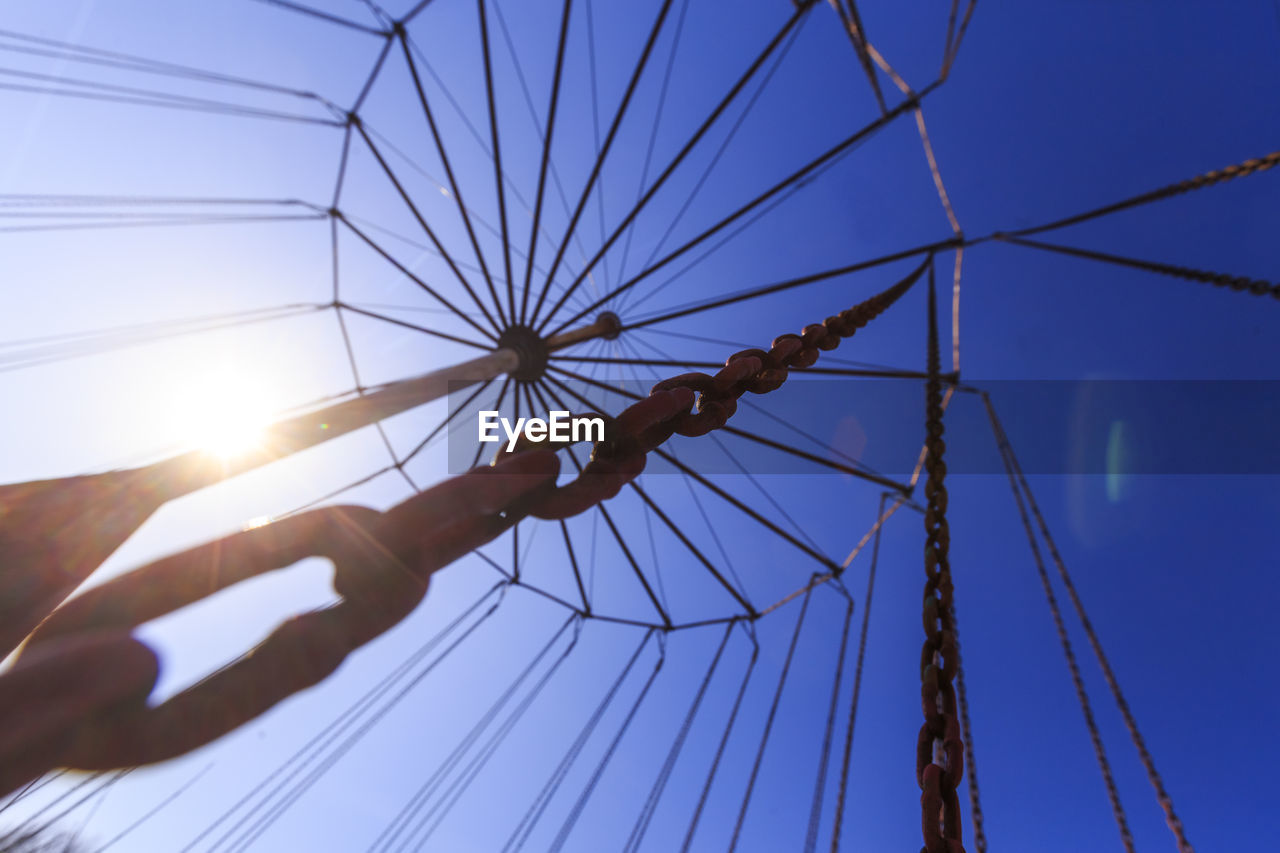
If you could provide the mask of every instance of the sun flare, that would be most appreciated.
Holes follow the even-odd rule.
[[[181,393],[174,396],[170,412],[174,422],[174,430],[182,444],[201,449],[224,458],[239,456],[261,448],[271,416],[266,390],[251,371],[224,370],[210,373],[193,382]]]

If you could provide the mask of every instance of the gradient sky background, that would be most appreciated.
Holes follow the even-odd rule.
[[[329,222],[315,221],[1,232],[8,308],[0,316],[8,415],[1,426],[4,483],[75,474],[155,459],[184,444],[223,384],[276,412],[353,386],[335,315],[313,308],[333,298]],[[1047,222],[1275,150],[1279,136],[1280,10],[1267,0],[1232,5],[1060,2],[1026,5],[983,0],[949,80],[924,103],[938,164],[967,236]],[[1274,811],[1261,772],[1276,760],[1273,721],[1276,476],[1140,475],[1033,475],[1032,486],[1194,845],[1200,850],[1243,850]],[[1070,851],[1119,848],[1104,789],[1003,473],[951,477],[952,559],[988,836],[993,850]],[[1276,380],[1275,300],[990,242],[964,254],[960,347],[965,381],[1117,379]],[[0,192],[294,199],[328,206],[343,136],[340,128],[125,105],[0,89],[11,128],[0,142]],[[363,850],[568,615],[557,605],[513,589],[492,618],[271,827],[253,849]],[[643,305],[624,301],[623,320],[949,237],[911,116],[896,122]],[[430,635],[499,580],[479,558],[466,558],[441,574],[421,610],[318,687],[214,745],[169,764],[136,772],[68,816],[64,826],[101,845],[199,773],[197,783],[112,849],[178,850]],[[6,8],[0,28],[287,84],[350,104],[378,55],[378,38],[266,5],[65,2]],[[913,773],[918,704],[920,517],[903,509],[885,525],[845,818],[846,849],[916,849],[919,812]],[[672,238],[686,237],[878,115],[867,83],[831,8],[809,12],[798,37]],[[497,850],[644,634],[643,628],[588,623],[560,672],[426,849]],[[1271,172],[1063,230],[1047,240],[1276,282],[1280,265],[1277,173]],[[387,465],[382,438],[367,430],[163,507],[90,581],[315,500]],[[752,850],[802,849],[844,611],[838,592],[817,589],[739,847]],[[656,685],[569,840],[567,850],[620,850],[724,630],[713,626],[672,635]],[[263,636],[282,618],[327,600],[327,566],[317,559],[145,628],[165,656],[161,695],[187,685]],[[654,149],[652,176],[794,8],[773,0],[728,6],[691,0]],[[680,478],[651,474],[645,483],[706,551],[732,564],[760,603],[799,587],[816,565],[720,505],[706,504],[722,536],[712,538]],[[849,306],[906,275],[914,259],[661,327],[756,346]],[[823,552],[841,561],[874,520],[878,490],[848,478],[748,454],[770,492]],[[761,657],[694,849],[725,848],[799,609],[796,601],[759,623]],[[677,850],[748,658],[747,636],[736,628],[643,847]],[[673,34],[666,29],[579,231],[588,253],[635,200]],[[630,495],[610,505],[680,622],[731,612],[731,602],[661,530]],[[436,0],[409,31],[483,137],[487,132],[473,3]],[[1081,632],[1071,632],[1139,850],[1174,845]],[[948,3],[863,4],[870,39],[916,89],[937,75]],[[403,320],[470,334],[347,232],[338,239],[342,298]],[[417,373],[475,353],[389,324],[347,315],[351,346],[366,385]],[[595,156],[582,3],[575,3],[554,164],[572,203]],[[41,337],[301,303],[291,316],[64,360],[67,343]],[[311,102],[5,52],[4,67],[331,117]],[[429,175],[442,176],[403,62],[394,52],[360,112]],[[658,5],[594,3],[602,123],[606,123]],[[924,365],[925,290],[920,286],[835,356],[914,370]],[[532,200],[541,148],[499,30],[493,32],[504,155],[515,187]],[[852,381],[833,407],[800,411],[791,388],[756,403],[847,452],[899,439],[874,432]],[[545,120],[559,4],[501,2],[540,120]],[[545,849],[658,659],[653,639],[528,846]],[[366,148],[354,144],[341,206],[362,222],[423,239]],[[638,270],[739,114],[735,106],[639,220],[626,269]],[[591,516],[570,523],[583,544],[599,535],[592,592],[601,612],[649,620],[654,612]],[[436,110],[470,207],[496,224],[492,167],[455,111]],[[473,261],[452,203],[428,177],[393,156],[395,167],[450,251]],[[530,541],[521,525],[527,577],[560,596],[576,594],[554,527]],[[718,361],[739,347],[636,331],[637,350]],[[462,292],[438,258],[379,230],[398,258],[452,297]],[[386,439],[403,454],[443,415],[442,402],[388,421]],[[341,501],[386,508],[411,492],[393,471],[342,494]],[[445,475],[443,444],[405,467],[419,485]],[[60,780],[3,815],[9,827],[75,782]],[[861,618],[868,561],[864,552],[844,577]],[[586,291],[618,284],[622,250],[616,248]],[[515,247],[527,247],[528,213],[509,201]],[[767,507],[746,477],[720,477],[726,489]],[[1037,442],[1033,426],[1005,417],[1015,448]],[[333,0],[318,7],[371,22],[361,3]],[[979,401],[958,396],[951,419],[974,424]],[[568,216],[549,195],[546,227],[558,238]],[[835,782],[827,788],[819,840],[828,843]],[[945,310],[953,254],[937,256]],[[491,270],[500,266],[497,240],[481,235]],[[674,446],[687,461],[708,452],[687,439]],[[509,535],[484,550],[509,563]],[[848,713],[851,648],[838,712]],[[1265,415],[1236,405],[1233,419]],[[1261,434],[1242,425],[1242,446]]]

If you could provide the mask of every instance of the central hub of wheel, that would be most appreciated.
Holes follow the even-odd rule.
[[[516,380],[522,382],[532,382],[538,380],[544,374],[548,361],[550,351],[545,341],[533,328],[522,325],[512,325],[505,329],[500,336],[498,342],[499,347],[513,350],[519,354],[519,367],[509,375]]]

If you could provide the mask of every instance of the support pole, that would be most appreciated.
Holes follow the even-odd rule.
[[[466,362],[371,389],[354,398],[270,424],[257,448],[228,460],[206,450],[195,450],[146,466],[75,477],[0,486],[0,634],[0,659],[15,647],[164,503],[440,398],[451,392],[518,371],[522,357],[516,349],[503,347]],[[606,313],[591,325],[532,343],[548,352],[600,337],[614,338],[621,328],[616,316]]]
[[[165,500],[170,500],[288,456],[446,396],[450,393],[514,372],[520,365],[520,355],[515,349],[501,348],[471,360],[368,390],[360,396],[278,422],[267,427],[257,447],[229,459],[220,458],[204,450],[197,449],[146,467],[150,474],[146,479],[162,488]],[[606,312],[595,323],[542,340],[548,352],[597,338],[616,336],[620,326],[616,316]]]

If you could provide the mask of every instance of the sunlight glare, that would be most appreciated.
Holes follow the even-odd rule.
[[[257,375],[251,370],[228,370],[208,374],[190,384],[187,389],[172,400],[171,413],[174,417],[176,433],[183,444],[200,448],[224,458],[229,458],[260,449],[266,427],[270,422],[269,398]]]

